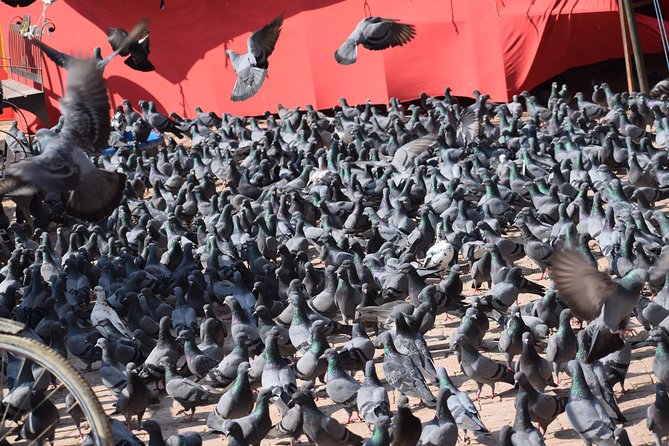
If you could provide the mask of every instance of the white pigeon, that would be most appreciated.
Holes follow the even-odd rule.
[[[442,239],[442,225],[440,221],[437,225],[437,239],[434,245],[430,247],[425,254],[425,261],[422,268],[429,269],[433,269],[446,270],[450,268],[451,262],[455,256],[456,247],[451,242]]]
[[[123,334],[132,339],[133,337],[133,333],[125,323],[124,323],[114,309],[108,304],[105,291],[101,286],[96,286],[94,289],[94,293],[96,297],[96,302],[92,310],[90,318],[92,323],[101,334],[105,335],[103,327],[99,326],[100,322],[104,320],[108,320]]]

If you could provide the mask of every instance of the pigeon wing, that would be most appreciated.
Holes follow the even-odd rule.
[[[365,37],[361,43],[366,49],[375,50],[382,50],[390,47],[401,46],[412,40],[415,35],[415,26],[406,24],[399,23],[393,20],[387,19],[383,19],[378,23],[372,24],[364,29]]]
[[[260,29],[252,33],[247,42],[249,52],[255,57],[257,66],[261,68],[267,68],[267,59],[273,52],[281,31],[281,27],[284,19],[283,15],[281,15]]]
[[[565,250],[556,253],[553,268],[553,278],[561,300],[565,302],[577,317],[586,320],[592,320],[596,318],[605,302],[616,293],[619,287],[606,273],[599,271],[575,251]]]

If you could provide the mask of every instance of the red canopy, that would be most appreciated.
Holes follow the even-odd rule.
[[[470,95],[475,88],[488,93],[494,101],[506,100],[512,94],[532,87],[568,68],[623,56],[616,0],[610,0],[298,0],[267,1],[263,0],[166,0],[165,10],[158,9],[159,0],[60,0],[48,8],[47,15],[58,27],[54,33],[43,38],[44,42],[62,51],[83,55],[91,54],[93,46],[102,46],[104,56],[110,52],[106,39],[106,28],[113,26],[129,28],[143,16],[150,17],[151,59],[157,70],[151,73],[134,72],[117,59],[105,71],[114,105],[120,103],[121,98],[154,100],[159,109],[192,116],[196,104],[207,110],[254,115],[276,110],[277,102],[289,106],[311,104],[318,108],[331,108],[341,96],[354,103],[370,99],[375,103],[386,103],[391,96],[406,100],[416,99],[420,93],[439,94],[449,85],[456,95]],[[282,33],[270,62],[268,78],[258,94],[246,102],[236,103],[228,100],[236,77],[224,54],[226,49],[245,52],[248,34],[282,13],[286,16]],[[416,39],[405,46],[377,52],[360,49],[357,64],[349,66],[338,65],[332,54],[366,14],[397,19],[417,25]],[[644,49],[649,52],[662,51],[655,18],[637,16]],[[49,61],[45,68],[46,85],[56,114],[56,100],[62,93],[65,74]],[[18,10],[0,4],[0,22],[5,33],[10,19],[17,14],[30,13],[34,20],[41,15],[42,1]]]

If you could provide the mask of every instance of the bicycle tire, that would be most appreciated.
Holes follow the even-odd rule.
[[[5,350],[10,353],[15,353],[31,360],[41,365],[53,375],[57,377],[60,381],[75,398],[86,416],[91,428],[91,433],[96,445],[100,446],[113,444],[113,439],[107,416],[94,392],[83,377],[62,355],[33,339],[9,334],[0,333],[0,351]]]

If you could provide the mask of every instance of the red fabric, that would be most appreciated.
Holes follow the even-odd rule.
[[[143,16],[149,17],[151,33],[151,59],[157,70],[152,73],[134,72],[117,59],[105,71],[114,105],[126,97],[135,103],[140,99],[153,99],[159,109],[192,116],[196,104],[207,110],[254,115],[276,110],[277,102],[287,106],[311,104],[318,108],[331,108],[341,96],[354,103],[370,99],[376,103],[386,103],[390,96],[405,100],[416,99],[420,93],[439,94],[449,85],[456,95],[470,96],[474,89],[489,93],[494,101],[507,100],[511,94],[531,88],[568,68],[623,56],[616,0],[286,0],[276,1],[254,0],[166,0],[165,10],[161,11],[156,0],[61,0],[49,7],[47,15],[57,26],[56,32],[44,37],[44,42],[62,51],[83,55],[91,55],[93,46],[102,46],[104,56],[110,52],[106,39],[106,27],[119,26],[128,29]],[[248,34],[283,12],[286,17],[282,33],[270,62],[268,77],[259,93],[248,101],[235,103],[228,100],[236,78],[225,54],[226,49],[245,52]],[[406,46],[375,52],[360,48],[356,65],[342,66],[334,61],[333,53],[366,14],[393,18],[417,25],[417,37]],[[45,68],[46,85],[55,118],[58,97],[62,94],[65,74],[49,61]],[[661,44],[655,18],[639,16],[639,26],[645,52],[661,52]],[[17,9],[0,4],[0,22],[5,33],[12,16],[29,12],[34,20],[41,15],[41,1],[27,8]]]

